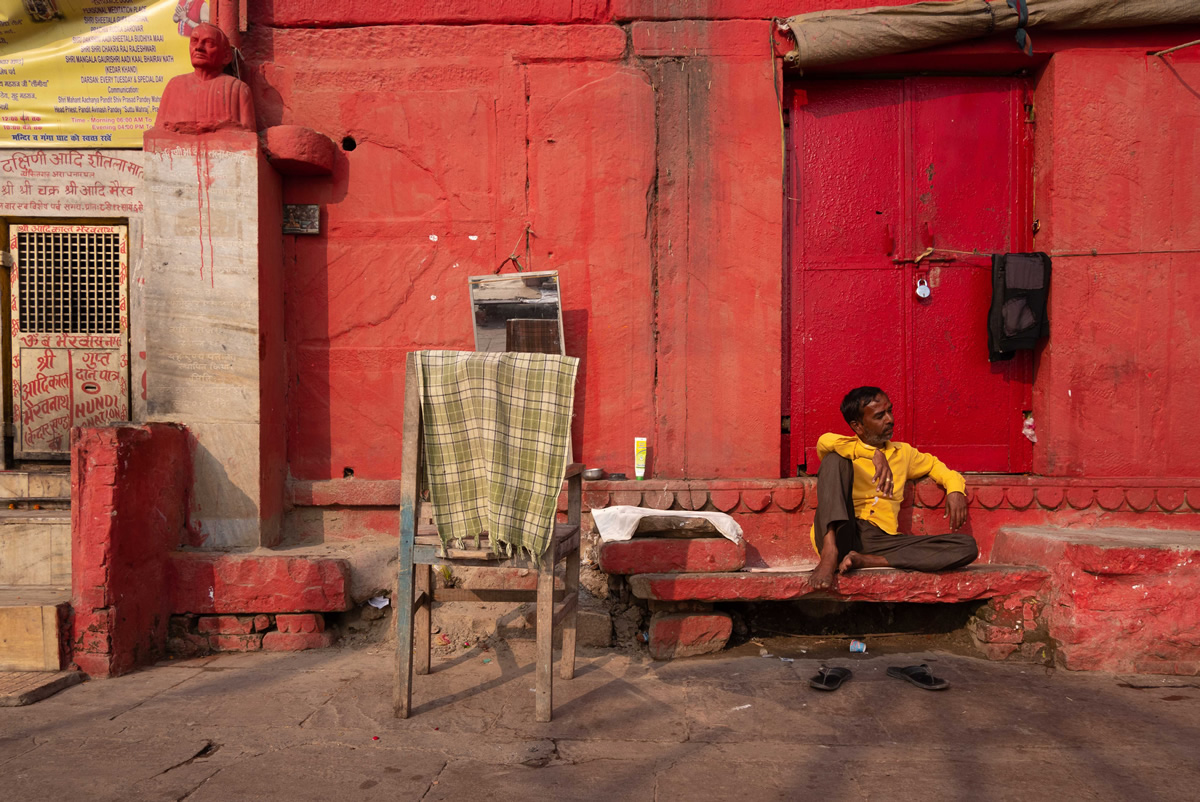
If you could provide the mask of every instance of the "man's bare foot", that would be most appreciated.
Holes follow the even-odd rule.
[[[880,555],[862,554],[856,551],[850,551],[843,559],[838,567],[838,573],[844,573],[856,569],[874,567],[888,567],[890,565],[884,557]]]
[[[822,555],[818,565],[813,571],[810,581],[810,586],[815,590],[826,590],[831,589],[834,583],[834,576],[838,568],[836,548],[827,551]]]

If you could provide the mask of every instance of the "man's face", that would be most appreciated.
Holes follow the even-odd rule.
[[[894,426],[893,405],[885,394],[879,393],[864,409],[861,421],[851,424],[852,428],[857,436],[865,443],[874,447],[881,447],[889,441],[892,435]]]
[[[216,72],[221,70],[229,60],[229,50],[223,36],[219,30],[209,25],[199,25],[191,32],[189,48],[192,67],[203,69],[207,72]]]

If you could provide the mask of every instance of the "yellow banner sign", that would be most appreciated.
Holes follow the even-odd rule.
[[[210,18],[207,0],[0,0],[0,148],[141,148],[143,131],[152,127],[162,93],[169,78],[192,71],[187,47],[192,27]]]

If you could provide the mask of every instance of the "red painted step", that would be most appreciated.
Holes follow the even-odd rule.
[[[1010,565],[978,564],[964,569],[934,574],[892,569],[865,569],[841,576],[832,592],[814,592],[810,585],[811,571],[687,574],[647,573],[630,576],[629,581],[634,595],[643,599],[669,601],[753,601],[794,599],[810,595],[852,601],[937,603],[968,601],[1020,594],[1036,595],[1047,579],[1049,573],[1040,568]]]
[[[1200,673],[1200,531],[1160,530],[1120,528],[1069,529],[1054,527],[1020,527],[999,530],[992,557],[1040,566],[1049,572],[1045,613],[1050,636],[1058,642],[1058,657],[1068,669],[1194,675]]]
[[[723,537],[703,538],[662,538],[636,537],[628,541],[603,542],[599,551],[599,566],[604,572],[615,575],[653,573],[704,573],[738,571],[744,567],[746,555],[744,543],[735,543]]]

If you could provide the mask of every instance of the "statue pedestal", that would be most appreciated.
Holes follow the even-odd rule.
[[[236,129],[188,136],[155,129],[145,134],[144,292],[146,316],[146,419],[186,424],[193,437],[192,544],[214,549],[245,548],[276,545],[279,541],[286,468],[284,386],[281,196],[279,177],[260,151],[256,132]]]

